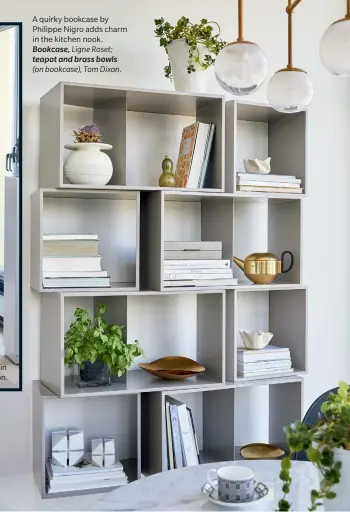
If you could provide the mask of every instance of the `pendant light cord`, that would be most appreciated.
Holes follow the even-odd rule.
[[[241,42],[244,40],[243,37],[243,0],[238,0],[238,37],[237,41]]]

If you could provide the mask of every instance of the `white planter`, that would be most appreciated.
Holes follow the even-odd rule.
[[[169,60],[171,65],[172,73],[175,89],[177,91],[196,93],[205,92],[206,87],[209,75],[208,70],[203,70],[201,66],[197,63],[194,63],[196,71],[191,73],[187,71],[189,55],[189,47],[184,39],[180,39],[172,42],[167,46]],[[203,61],[205,54],[209,52],[204,45],[200,44],[198,47],[200,60]]]
[[[331,500],[324,500],[324,506],[325,510],[330,511],[350,511],[350,494],[349,490],[350,476],[350,450],[345,450],[336,448],[334,451],[334,461],[341,461],[342,465],[341,470],[341,476],[340,483],[336,485],[333,489],[336,494],[336,498]]]
[[[101,151],[112,149],[112,145],[100,143],[76,143],[63,146],[67,149],[72,151],[68,155],[64,164],[64,172],[66,177],[71,184],[76,184],[98,186],[106,185],[111,179],[113,172],[113,168],[111,160],[107,154]]]

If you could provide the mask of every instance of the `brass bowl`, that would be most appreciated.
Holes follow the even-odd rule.
[[[205,368],[197,362],[185,357],[179,356],[170,356],[158,359],[150,363],[140,363],[138,366],[145,371],[157,377],[168,380],[182,380],[199,374],[205,371]]]
[[[275,459],[279,459],[285,455],[284,451],[276,446],[270,444],[260,443],[253,443],[245,446],[240,449],[240,454],[244,459],[249,460]]]

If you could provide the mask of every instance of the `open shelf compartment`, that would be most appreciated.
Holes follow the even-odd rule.
[[[99,238],[99,252],[102,259],[102,269],[107,271],[112,286],[104,289],[106,293],[135,290],[139,289],[139,234],[140,202],[139,192],[125,191],[114,191],[109,193],[88,191],[70,191],[47,189],[41,189],[32,195],[31,234],[32,238],[31,277],[31,286],[38,291],[43,292],[69,291],[69,289],[42,288],[43,234],[70,234],[97,234]],[[80,291],[91,291],[97,288],[81,288]]]
[[[239,331],[241,330],[270,332],[274,334],[270,344],[280,347],[289,348],[294,372],[298,374],[307,371],[307,288],[279,290],[261,290],[258,286],[242,291],[227,291],[226,353],[226,381],[240,382],[277,377],[283,377],[283,373],[274,375],[273,373],[254,377],[239,377],[237,373],[237,347],[244,346]]]
[[[274,445],[285,451],[287,450],[285,433],[282,428],[303,417],[303,406],[302,399],[303,381],[301,379],[271,384],[260,384],[256,383],[250,386],[243,386],[235,389],[234,419],[235,423],[234,428],[235,460],[241,460],[240,449],[247,444],[256,443],[265,443]]]
[[[284,251],[291,251],[294,257],[294,264],[291,270],[278,276],[273,284],[298,284],[302,283],[301,250],[302,202],[297,200],[292,200],[257,198],[234,198],[233,255],[243,260],[252,253],[269,252],[280,258]],[[238,279],[240,284],[246,284],[250,283],[237,265],[233,263],[233,275]],[[286,270],[290,263],[290,256],[286,254],[285,267]]]
[[[265,159],[271,156],[271,174],[294,176],[302,180],[301,186],[304,190],[302,195],[307,192],[307,112],[286,115],[275,111],[272,107],[266,104],[241,103],[234,100],[226,103],[226,191],[241,194],[237,189],[237,172],[245,172],[243,159]],[[254,192],[255,196],[260,196],[261,192]],[[290,194],[291,197],[299,196],[299,194]],[[280,196],[276,192],[274,196]]]
[[[232,257],[233,231],[233,199],[230,195],[210,193],[204,194],[189,193],[185,195],[174,192],[156,192],[141,196],[141,251],[143,255],[141,263],[141,287],[146,289],[164,291],[177,291],[183,289],[195,289],[177,287],[165,288],[163,283],[164,267],[164,241],[222,241],[222,259],[231,261]],[[221,288],[220,280],[214,280],[211,288]]]
[[[108,152],[113,164],[113,176],[105,188],[114,187],[147,188],[158,187],[158,180],[161,173],[161,163],[165,154],[172,158],[175,167],[183,128],[194,122],[214,123],[216,127],[210,165],[208,189],[224,190],[224,100],[222,96],[211,96],[203,94],[191,95],[185,93],[152,91],[60,82],[41,99],[41,134],[40,175],[41,185],[55,188],[69,185],[64,175],[63,168],[67,152],[64,148],[65,144],[73,142],[72,131],[86,124],[96,123],[101,127],[104,143],[110,144],[114,147]]]
[[[102,492],[106,492],[116,487],[97,488],[91,482],[91,487],[87,489],[48,493],[45,484],[45,463],[51,455],[51,432],[56,430],[69,429],[78,429],[84,431],[85,452],[91,452],[91,440],[95,438],[110,438],[115,440],[115,448],[116,460],[120,460],[130,483],[141,477],[140,464],[140,425],[141,419],[140,398],[139,394],[121,396],[99,397],[91,397],[85,400],[74,399],[60,400],[39,382],[35,381],[33,385],[33,422],[34,450],[33,471],[43,498],[48,498]]]
[[[169,294],[114,296],[83,296],[60,294],[43,294],[41,302],[41,338],[50,341],[42,346],[40,363],[41,369],[41,381],[52,391],[61,397],[76,397],[143,392],[166,389],[215,386],[224,383],[225,306],[225,293],[220,291],[213,293]],[[131,343],[138,340],[144,353],[134,364],[127,374],[126,382],[112,382],[112,386],[79,388],[74,379],[73,371],[64,366],[64,336],[74,318],[76,307],[87,309],[91,315],[96,311],[98,301],[107,306],[105,318],[108,322],[126,326],[126,342]],[[138,363],[151,361],[170,355],[176,355],[188,357],[197,361],[205,367],[206,371],[198,376],[183,380],[162,380],[149,374],[138,368]]]
[[[284,426],[302,417],[302,378],[296,377],[277,380],[272,380],[265,384],[252,386],[250,382],[230,385],[216,389],[202,389],[178,390],[171,392],[151,393],[141,395],[142,426],[141,443],[141,472],[148,475],[168,470],[166,411],[166,403],[167,397],[175,398],[191,409],[198,443],[201,464],[241,459],[239,451],[243,445],[254,442],[272,443],[285,449]]]

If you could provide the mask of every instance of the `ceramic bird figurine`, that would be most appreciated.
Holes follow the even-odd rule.
[[[271,170],[271,158],[269,157],[264,160],[254,159],[243,159],[244,166],[247,173],[254,174],[269,174]]]

